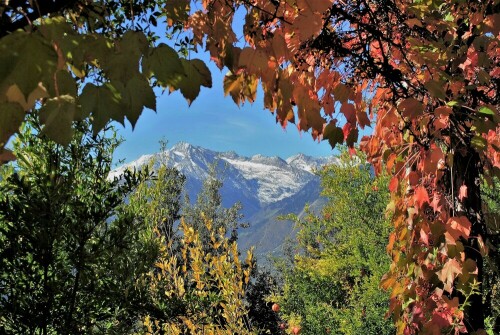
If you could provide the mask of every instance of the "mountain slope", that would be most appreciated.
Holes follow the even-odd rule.
[[[241,231],[239,243],[243,249],[256,245],[256,254],[261,255],[271,252],[275,253],[286,237],[292,233],[292,223],[275,220],[276,216],[291,213],[299,214],[306,203],[318,203],[319,199],[319,177],[312,172],[326,164],[336,163],[337,159],[333,157],[312,157],[301,154],[290,157],[285,160],[278,157],[269,157],[258,155],[251,157],[245,157],[232,152],[217,152],[182,142],[165,151],[150,155],[146,155],[113,171],[110,176],[119,176],[124,169],[139,169],[146,164],[153,162],[153,169],[158,168],[160,161],[178,169],[186,176],[186,191],[192,201],[195,201],[204,180],[208,175],[208,169],[211,164],[216,164],[224,184],[221,193],[224,206],[228,207],[239,201],[243,206],[244,221],[250,223],[250,227]]]

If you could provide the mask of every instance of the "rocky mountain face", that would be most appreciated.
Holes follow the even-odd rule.
[[[293,223],[289,222],[276,220],[276,216],[291,213],[300,214],[305,204],[309,203],[312,207],[321,205],[322,200],[319,195],[319,178],[313,172],[326,164],[338,163],[336,157],[312,157],[301,154],[290,157],[285,160],[278,157],[269,157],[258,155],[251,157],[244,157],[232,152],[217,152],[182,142],[165,151],[150,155],[146,155],[113,171],[111,176],[117,176],[125,169],[134,168],[138,169],[152,161],[154,170],[162,162],[181,171],[186,177],[186,190],[192,202],[196,200],[196,196],[201,189],[203,181],[208,175],[209,166],[215,163],[224,184],[221,193],[224,205],[228,207],[239,201],[243,206],[244,221],[249,223],[250,227],[240,231],[239,246],[244,249],[254,245],[256,254],[260,258],[269,253],[280,253],[280,249],[286,237],[293,234]]]

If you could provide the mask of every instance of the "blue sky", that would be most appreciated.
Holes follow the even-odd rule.
[[[171,94],[158,92],[157,105],[157,114],[150,110],[144,110],[133,132],[130,125],[126,127],[118,126],[118,132],[126,141],[115,151],[115,160],[123,159],[127,162],[134,160],[142,155],[159,151],[159,140],[166,139],[169,147],[180,141],[183,141],[217,151],[234,151],[241,155],[248,156],[260,154],[285,158],[298,153],[303,153],[313,156],[325,156],[330,155],[334,152],[326,141],[319,143],[313,140],[309,133],[300,133],[294,124],[290,124],[285,130],[275,122],[275,117],[268,110],[264,110],[262,102],[262,91],[258,95],[255,103],[238,107],[229,96],[224,97],[222,85],[223,73],[212,63],[208,63],[213,79],[213,87],[209,89],[203,87],[198,98],[189,107],[185,100],[178,91]]]
[[[237,106],[230,97],[224,97],[222,81],[227,69],[221,71],[210,61],[207,53],[192,54],[191,58],[200,58],[208,65],[212,75],[213,85],[211,89],[203,87],[197,99],[189,106],[178,90],[171,94],[157,92],[157,114],[150,110],[144,110],[133,132],[130,125],[126,127],[117,126],[119,133],[126,141],[115,151],[115,162],[121,159],[127,162],[137,159],[142,155],[159,151],[159,141],[163,139],[168,140],[168,149],[178,142],[183,141],[217,151],[234,151],[240,155],[249,156],[260,154],[285,158],[301,152],[311,156],[327,156],[337,152],[332,150],[327,141],[319,143],[313,140],[309,133],[299,132],[294,124],[289,124],[285,130],[275,122],[275,116],[263,108],[262,92],[258,91],[257,98],[253,104],[247,103],[243,106]],[[237,35],[243,36],[242,27],[237,25],[243,22],[245,11],[238,11],[236,15],[234,28]],[[164,34],[165,22],[160,22],[157,29],[160,36]],[[371,133],[371,128],[366,128],[361,135]],[[161,39],[163,43],[171,44],[172,41]],[[240,40],[245,41],[242,36]]]

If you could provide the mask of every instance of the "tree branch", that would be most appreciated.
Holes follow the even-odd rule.
[[[21,29],[31,24],[35,20],[49,14],[61,12],[64,9],[72,7],[79,0],[53,0],[51,1],[42,1],[36,6],[31,6],[25,1],[15,1],[7,6],[3,5],[3,14],[0,20],[0,38],[5,36],[19,29]],[[22,17],[13,21],[11,17],[6,13],[10,11],[16,11],[19,6],[28,9],[32,10]],[[20,4],[24,2],[24,6]]]

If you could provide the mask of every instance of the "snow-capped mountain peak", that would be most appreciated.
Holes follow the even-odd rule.
[[[113,171],[111,175],[117,175],[127,168],[138,168],[153,161],[153,169],[157,168],[161,162],[178,169],[187,177],[188,189],[190,185],[193,189],[191,193],[195,194],[199,189],[203,180],[207,175],[208,167],[212,164],[218,164],[223,172],[224,186],[223,192],[231,193],[233,198],[227,201],[242,201],[241,197],[249,197],[260,206],[277,202],[297,194],[302,188],[314,179],[319,178],[311,172],[322,165],[336,161],[331,157],[312,157],[301,154],[293,156],[285,160],[276,156],[270,157],[259,154],[249,157],[240,156],[234,152],[217,152],[184,142],[179,142],[164,152],[151,155],[146,155]],[[234,190],[229,190],[232,186]]]

